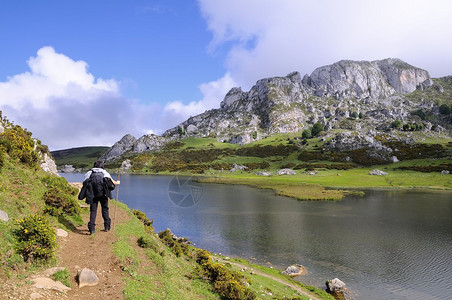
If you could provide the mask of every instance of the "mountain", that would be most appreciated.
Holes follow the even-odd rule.
[[[311,128],[316,123],[321,125],[326,132],[341,134],[333,131],[341,129],[359,134],[358,141],[341,136],[331,144],[341,149],[342,144],[337,141],[347,141],[353,144],[368,145],[381,132],[388,132],[400,126],[417,126],[415,130],[437,133],[450,131],[450,116],[440,114],[440,105],[450,105],[452,101],[450,97],[451,77],[433,80],[427,71],[413,66],[399,59],[388,58],[376,61],[359,61],[343,60],[333,64],[317,68],[309,75],[302,76],[297,72],[293,72],[284,77],[261,78],[247,93],[239,87],[232,88],[225,96],[218,109],[213,109],[192,117],[173,128],[167,130],[162,136],[146,135],[138,139],[129,135],[124,137],[101,157],[106,160],[114,160],[123,153],[160,150],[167,142],[191,136],[196,137],[211,137],[223,142],[238,144],[245,144],[268,137],[277,133],[300,132]],[[398,131],[391,134],[400,138],[402,132]]]

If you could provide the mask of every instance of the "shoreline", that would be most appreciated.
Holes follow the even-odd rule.
[[[221,172],[206,174],[176,173],[154,173],[132,172],[123,171],[123,174],[136,175],[171,176],[184,176],[193,177],[195,181],[203,183],[230,184],[245,185],[260,189],[269,189],[275,192],[276,195],[289,197],[301,201],[339,201],[349,195],[361,195],[367,190],[422,190],[436,192],[452,192],[452,175],[449,174],[445,175],[433,173],[427,173],[400,171],[391,171],[391,175],[377,176],[367,174],[373,168],[361,168],[353,171],[343,172],[322,171],[317,175],[312,176],[304,174],[290,175],[284,175],[260,176],[249,173],[229,173]],[[84,174],[81,172],[68,172],[58,174]],[[116,170],[108,170],[113,175]]]

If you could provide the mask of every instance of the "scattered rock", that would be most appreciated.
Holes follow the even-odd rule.
[[[348,291],[346,287],[346,284],[337,278],[334,278],[334,279],[326,281],[326,287],[327,287],[326,291],[331,294],[337,299],[351,299],[351,298]]]
[[[68,232],[62,229],[58,228],[57,230],[56,228],[56,235],[60,237],[66,237],[68,236]]]
[[[243,171],[249,168],[243,165],[238,165],[234,163],[233,166],[233,168],[229,171],[234,172],[239,171]]]
[[[124,160],[121,164],[120,169],[123,170],[127,170],[131,169],[132,165],[130,159],[128,159]]]
[[[369,171],[369,175],[373,175],[382,176],[387,175],[389,174],[385,172],[377,169],[372,170],[370,173]]]
[[[95,272],[89,269],[85,268],[84,268],[78,272],[77,275],[76,279],[79,285],[79,288],[86,286],[94,286],[98,284],[99,283],[99,279],[95,273]]]
[[[294,170],[287,168],[283,169],[282,169],[277,172],[278,175],[294,175],[297,173]]]
[[[391,159],[393,163],[399,162],[399,160],[396,156],[392,156],[392,159]]]
[[[301,275],[305,272],[305,268],[301,265],[292,265],[288,267],[283,271],[282,272],[283,275],[288,275],[292,277],[295,277]]]
[[[37,277],[39,278],[35,278],[31,281],[33,282],[33,286],[37,288],[49,290],[55,290],[59,292],[66,293],[64,292],[68,291],[72,289],[59,282],[60,281],[55,281],[47,277]]]
[[[0,211],[0,220],[3,221],[7,222],[9,219],[9,217],[7,213],[1,210]]]
[[[262,176],[271,176],[272,174],[271,172],[265,171],[261,171],[254,173],[255,175]]]
[[[43,298],[44,296],[38,293],[34,293],[36,292],[30,294],[30,299],[36,299]]]
[[[75,167],[74,169],[73,165],[64,165],[64,167],[59,170],[59,172],[64,173],[71,173],[75,172]]]
[[[443,170],[442,169],[441,174],[446,175],[444,174],[448,174],[451,172],[447,170]]]

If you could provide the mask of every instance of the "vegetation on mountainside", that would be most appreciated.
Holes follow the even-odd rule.
[[[0,178],[0,209],[6,212],[11,221],[7,222],[0,222],[0,262],[3,267],[0,271],[0,277],[10,274],[14,270],[22,269],[32,265],[49,263],[54,260],[55,250],[57,246],[53,226],[59,223],[66,228],[69,224],[73,225],[80,221],[80,209],[75,197],[76,191],[70,187],[65,179],[50,175],[39,168],[39,160],[44,154],[48,154],[48,149],[37,140],[32,138],[31,132],[11,123],[4,118],[0,121],[4,132],[0,134],[0,155],[1,159]]]
[[[99,146],[93,146],[91,147],[83,147],[73,148],[61,150],[52,151],[51,153],[56,162],[58,167],[62,167],[65,165],[71,165],[77,169],[87,169],[91,168],[96,160],[104,153],[109,149],[109,147]]]

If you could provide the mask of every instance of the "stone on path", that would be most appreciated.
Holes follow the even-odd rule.
[[[39,278],[35,278],[31,281],[33,282],[33,286],[37,288],[49,290],[54,290],[65,293],[67,291],[72,289],[66,286],[62,283],[58,281],[55,281],[47,277],[37,277]]]
[[[62,229],[58,229],[60,228],[56,229],[56,235],[60,237],[66,237],[68,236],[68,232]]]
[[[77,276],[77,280],[80,288],[84,286],[94,286],[98,284],[99,280],[99,279],[95,273],[95,272],[87,268],[84,268],[78,272]]]
[[[52,267],[54,268],[47,269],[42,275],[47,277],[51,276],[56,273],[60,271],[62,271],[66,269],[65,267]]]

